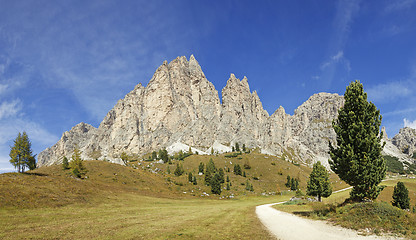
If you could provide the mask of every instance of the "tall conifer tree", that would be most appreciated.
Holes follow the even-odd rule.
[[[9,160],[12,165],[19,170],[17,171],[19,172],[24,172],[26,167],[30,169],[28,170],[32,170],[36,168],[36,160],[31,148],[31,143],[26,132],[20,133],[19,131],[18,135],[14,141],[14,145],[11,148],[10,153],[9,155],[11,159]]]
[[[332,186],[331,186],[328,173],[324,166],[319,162],[318,162],[313,165],[313,169],[310,175],[309,180],[307,184],[307,194],[313,196],[318,196],[318,200],[321,201],[321,197],[329,197],[332,193]]]
[[[382,189],[378,185],[386,175],[386,165],[381,153],[383,147],[381,144],[382,134],[379,129],[381,123],[382,117],[374,104],[367,101],[367,94],[363,91],[363,86],[358,80],[350,83],[347,87],[344,97],[345,101],[344,105],[339,111],[338,118],[334,120],[332,124],[336,134],[337,148],[330,143],[330,154],[331,158],[329,161],[331,168],[340,178],[353,187],[350,196],[352,200],[361,201],[368,199],[372,200],[376,199]]]

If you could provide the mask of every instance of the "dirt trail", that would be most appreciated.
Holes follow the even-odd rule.
[[[356,231],[336,226],[331,225],[323,221],[310,220],[293,215],[285,212],[279,211],[273,208],[272,205],[285,203],[280,201],[280,203],[268,204],[257,206],[256,211],[257,216],[270,232],[279,239],[284,240],[306,240],[311,239],[324,240],[328,239],[329,240],[362,239],[370,240],[371,239],[396,239],[398,238],[393,238],[377,236],[360,236]]]

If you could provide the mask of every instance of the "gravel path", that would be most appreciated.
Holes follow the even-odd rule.
[[[393,238],[377,236],[359,236],[356,231],[336,226],[331,225],[323,221],[310,220],[296,216],[292,214],[276,210],[272,206],[272,205],[285,203],[280,201],[280,203],[268,204],[257,206],[256,211],[257,216],[270,232],[280,240],[302,240],[315,239],[319,240],[358,239],[396,239],[398,238]]]

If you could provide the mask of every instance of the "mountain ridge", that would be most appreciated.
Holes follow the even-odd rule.
[[[237,142],[251,148],[260,148],[263,153],[281,156],[295,162],[310,164],[319,160],[325,163],[328,156],[328,141],[335,142],[335,133],[331,127],[332,120],[337,116],[338,110],[344,103],[343,97],[337,94],[325,93],[314,94],[294,111],[293,115],[287,114],[282,105],[271,115],[265,110],[256,91],[251,92],[247,77],[239,79],[231,73],[226,85],[221,91],[221,102],[218,93],[213,84],[207,80],[197,60],[192,54],[189,61],[184,56],[176,58],[169,63],[165,61],[158,67],[150,81],[145,87],[140,83],[111,109],[97,128],[85,123],[78,124],[63,134],[60,140],[53,146],[41,152],[38,156],[38,166],[50,165],[54,163],[59,163],[64,156],[70,157],[75,146],[80,147],[84,159],[109,160],[118,163],[123,163],[119,157],[123,153],[141,155],[180,143],[205,151],[215,146],[223,145],[222,150]]]

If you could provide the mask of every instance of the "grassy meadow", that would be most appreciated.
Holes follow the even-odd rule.
[[[0,239],[20,239],[24,238],[37,239],[195,239],[199,238],[212,239],[273,239],[255,216],[255,206],[262,204],[288,200],[294,194],[285,190],[283,194],[270,195],[264,194],[263,186],[269,186],[268,190],[276,192],[276,185],[287,178],[277,173],[280,160],[257,154],[247,154],[241,159],[230,160],[220,156],[213,158],[217,167],[225,167],[230,161],[241,162],[248,158],[252,165],[251,169],[245,169],[247,177],[239,176],[226,172],[232,182],[231,191],[224,190],[220,196],[210,194],[210,187],[204,185],[203,176],[199,176],[196,172],[200,162],[207,163],[211,157],[194,155],[182,161],[173,161],[173,165],[143,161],[140,165],[127,167],[100,161],[85,161],[84,163],[88,171],[85,179],[74,178],[69,172],[58,165],[37,169],[24,174],[8,173],[0,175]],[[176,163],[182,163],[186,172],[195,172],[199,183],[195,185],[188,182],[186,174],[177,178],[173,173]],[[281,168],[292,169],[294,174],[308,168],[298,166],[282,161]],[[254,192],[244,190],[244,184],[248,179],[256,187]],[[171,168],[171,175],[166,172],[168,166]],[[233,194],[233,198],[219,199]],[[254,180],[255,173],[258,179]],[[208,195],[202,196],[205,191]]]
[[[72,176],[68,170],[63,170],[61,165],[43,167],[23,174],[13,173],[0,174],[0,239],[172,239],[273,239],[257,218],[255,212],[255,206],[262,204],[289,200],[295,193],[284,186],[288,175],[299,180],[300,189],[305,192],[308,177],[311,171],[309,167],[287,161],[278,157],[268,156],[255,151],[229,158],[224,155],[211,156],[193,155],[186,158],[182,161],[172,159],[172,164],[164,164],[151,161],[132,159],[127,167],[102,161],[83,161],[88,172],[83,180]],[[221,195],[211,194],[210,187],[204,184],[204,175],[198,175],[198,167],[201,162],[206,166],[211,157],[217,168],[224,168],[225,178],[229,177],[231,185],[230,190],[226,190],[224,183]],[[305,215],[318,209],[326,209],[326,205],[295,205],[278,205],[283,210]],[[348,196],[348,191],[343,191],[324,199],[324,203],[336,205],[343,202]],[[397,180],[382,182],[387,186],[379,197],[380,201],[391,201],[392,190]],[[416,180],[404,179],[406,186],[410,189],[411,205],[416,205]],[[348,187],[336,174],[330,175],[334,191]],[[178,177],[173,174],[177,164],[182,164],[186,174]],[[233,174],[234,164],[239,164],[247,177]],[[188,181],[188,173],[192,173],[197,179],[197,186]],[[253,185],[254,191],[245,190],[247,182]]]

